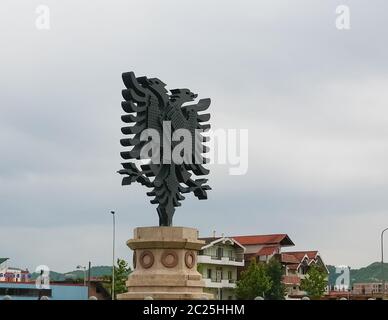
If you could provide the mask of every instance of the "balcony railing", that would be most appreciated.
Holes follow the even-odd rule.
[[[228,281],[230,283],[236,283],[237,280],[235,279],[224,279],[213,277],[210,279],[212,283],[213,282],[219,283],[223,281]]]
[[[215,255],[217,256],[212,255],[211,258],[211,259],[216,260],[221,260],[222,258],[226,258],[230,261],[241,262],[244,260],[241,258],[226,256],[219,256]]]

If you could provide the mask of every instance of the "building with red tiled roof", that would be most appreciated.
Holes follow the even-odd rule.
[[[303,266],[307,267],[311,265],[312,264],[316,264],[320,266],[328,273],[328,270],[321,257],[318,251],[316,250],[312,250],[314,251],[303,251],[285,252],[286,255],[294,257],[294,261],[297,261],[297,264],[293,265],[295,270],[300,270],[301,274],[303,272],[302,268]],[[303,268],[307,270],[309,268]]]
[[[294,246],[293,242],[287,234],[269,234],[265,235],[257,235],[235,236],[228,238],[233,240],[245,248],[244,257],[244,264],[241,266],[237,266],[237,277],[240,278],[242,271],[246,269],[252,259],[260,263],[267,263],[273,258],[278,260],[283,267],[284,271],[283,282],[286,286],[288,295],[293,296],[302,296],[307,294],[300,289],[300,285],[311,265],[315,264],[320,265],[328,274],[328,271],[318,251],[317,250],[301,251],[283,251],[284,248]],[[216,244],[219,240],[225,238],[208,237],[210,238],[200,238],[208,244],[212,243]]]
[[[293,256],[282,255],[282,248],[287,247],[294,246],[293,242],[287,234],[267,234],[265,235],[257,235],[235,236],[231,237],[245,247],[245,256],[244,254],[245,262],[244,267],[238,268],[238,272],[239,278],[242,271],[247,268],[251,260],[254,259],[258,262],[267,263],[270,259],[274,257],[280,260],[282,264],[286,261],[289,261],[293,263],[298,263]]]
[[[257,261],[266,262],[272,257],[277,254],[281,253],[281,248],[283,247],[294,246],[294,244],[287,234],[269,234],[265,235],[258,235],[236,236],[231,237],[234,239],[246,248],[245,255],[245,260],[248,265],[251,259],[256,259]]]
[[[304,279],[311,265],[318,265],[328,274],[329,272],[318,251],[316,250],[311,250],[309,251],[302,251],[284,252],[283,254],[289,257],[294,257],[289,261],[293,263],[285,264],[285,271],[284,282],[286,285],[289,295],[297,296],[301,296],[307,294],[300,290],[300,283],[302,279]],[[300,279],[299,284],[297,283],[288,282],[289,277],[297,277]]]
[[[306,256],[310,259],[315,259],[318,253],[318,251],[316,250],[312,251],[300,251],[288,252],[286,253],[294,256],[300,261]]]
[[[249,246],[262,245],[276,245],[274,244],[281,246],[294,246],[294,244],[291,240],[287,234],[269,234],[267,235],[256,235],[238,236],[234,236],[232,237],[245,247]]]

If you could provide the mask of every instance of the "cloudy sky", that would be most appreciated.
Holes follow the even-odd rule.
[[[227,165],[213,165],[209,182],[213,188],[207,201],[198,201],[190,196],[175,213],[175,225],[197,227],[203,237],[211,235],[213,230],[226,235],[288,233],[298,249],[318,249],[327,264],[345,264],[358,268],[379,259],[379,233],[388,223],[388,66],[387,21],[388,3],[384,0],[365,1],[299,0],[208,1],[204,0],[65,1],[4,0],[0,8],[0,111],[0,256],[10,257],[13,265],[33,269],[42,263],[57,271],[67,271],[90,260],[94,265],[109,264],[111,260],[111,208],[117,211],[117,256],[130,260],[130,251],[125,245],[134,227],[156,225],[159,218],[141,186],[121,187],[121,177],[114,172],[120,168],[121,108],[121,72],[133,70],[135,74],[160,77],[171,88],[187,86],[203,98],[210,97],[213,129],[249,129],[249,169],[246,175],[230,176]],[[350,7],[350,30],[337,30],[335,8],[342,3]],[[50,8],[50,30],[36,29],[37,7],[42,3]]]

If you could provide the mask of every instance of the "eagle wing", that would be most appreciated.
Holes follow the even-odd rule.
[[[210,129],[210,124],[204,123],[210,120],[210,113],[199,114],[199,112],[207,110],[210,105],[211,101],[208,97],[207,99],[200,99],[197,104],[184,106],[182,109],[187,119],[190,132],[193,139],[192,143],[193,149],[192,151],[193,159],[192,163],[185,165],[187,169],[192,171],[195,175],[206,175],[210,172],[208,169],[204,168],[202,164],[207,163],[208,159],[202,156],[209,151],[208,147],[203,144],[210,139],[202,134]],[[198,132],[195,130],[200,130]]]
[[[140,141],[141,133],[146,129],[155,129],[161,134],[162,130],[161,117],[161,111],[159,107],[157,91],[151,89],[153,85],[159,86],[159,90],[164,88],[164,84],[153,79],[151,80],[146,77],[141,77],[137,78],[133,72],[122,73],[122,78],[125,85],[126,89],[122,90],[122,95],[124,99],[121,104],[122,108],[126,114],[121,117],[122,121],[130,126],[121,127],[122,134],[129,136],[120,140],[121,145],[125,147],[131,147],[131,150],[121,152],[121,157],[125,160],[140,159],[140,153],[142,149],[148,141]],[[122,163],[123,169],[118,173],[129,176],[123,178],[122,184],[125,185],[137,181],[152,188],[152,183],[147,177],[155,176],[159,170],[158,166],[143,165],[141,169],[145,170],[141,172],[133,162]]]
[[[122,133],[125,135],[131,135],[131,137],[122,139],[120,141],[121,145],[125,147],[134,147],[129,151],[125,151],[121,153],[122,158],[126,160],[131,159],[140,159],[140,151],[147,141],[141,141],[140,138],[142,131],[147,128],[157,129],[160,133],[162,129],[160,118],[160,112],[158,104],[158,100],[154,93],[147,87],[147,78],[145,77],[136,78],[133,72],[123,73],[122,76],[126,89],[122,90],[122,95],[125,100],[121,103],[123,110],[127,113],[121,117],[122,121],[128,124],[134,124],[131,126],[126,126],[121,128]]]

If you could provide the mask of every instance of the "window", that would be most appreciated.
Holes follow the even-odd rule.
[[[232,271],[228,271],[228,280],[232,280]]]
[[[216,277],[215,281],[217,282],[221,282],[222,278],[222,272],[223,274],[222,269],[221,267],[217,267],[216,270]]]
[[[219,258],[220,259],[223,255],[223,248],[222,247],[218,247],[217,250],[217,258]]]
[[[212,278],[212,270],[211,269],[207,269],[207,278],[210,279]]]
[[[303,275],[307,274],[308,268],[308,264],[306,260],[305,259],[302,263],[300,270],[300,273]]]

